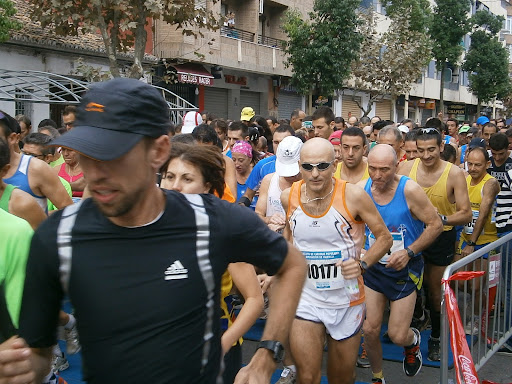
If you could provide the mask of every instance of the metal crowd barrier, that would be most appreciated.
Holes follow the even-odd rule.
[[[459,310],[463,324],[468,325],[474,333],[469,339],[468,345],[477,371],[495,354],[512,335],[512,308],[510,298],[512,291],[512,233],[507,235],[460,260],[448,266],[444,271],[443,279],[447,279],[456,272],[471,270],[479,270],[478,265],[484,254],[489,253],[485,274],[472,280],[463,282],[453,281],[451,286],[458,300]],[[448,384],[448,373],[449,327],[443,286],[441,309],[441,359],[440,384]],[[479,280],[479,289],[476,291],[474,282]]]

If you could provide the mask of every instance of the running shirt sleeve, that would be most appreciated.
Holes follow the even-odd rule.
[[[253,211],[241,206],[222,202],[223,206],[217,213],[215,220],[219,220],[217,224],[223,230],[218,232],[222,244],[223,250],[226,254],[227,262],[247,262],[263,269],[270,275],[274,275],[280,268],[283,263],[288,251],[288,245],[285,239],[279,234],[270,230],[258,216]]]
[[[56,331],[59,311],[63,297],[63,293],[59,276],[59,261],[56,242],[56,219],[60,212],[53,215],[36,230],[32,239],[27,265],[20,319],[20,336],[26,340],[30,347],[43,348],[50,347],[56,343]]]
[[[260,185],[262,179],[261,174],[261,170],[263,165],[262,161],[259,161],[254,167],[249,176],[245,184],[247,188],[249,188],[255,191],[257,190],[259,185]]]

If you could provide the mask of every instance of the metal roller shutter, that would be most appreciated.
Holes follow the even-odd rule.
[[[204,87],[205,96],[204,100],[205,110],[212,113],[220,118],[227,119],[228,117],[228,90],[220,88]]]
[[[351,96],[343,96],[342,99],[342,117],[347,121],[349,117],[349,113],[350,115],[351,116],[355,116],[359,118],[361,115],[361,110],[353,99],[355,99]],[[356,100],[360,103],[361,103],[361,98],[359,97],[355,97]]]
[[[380,117],[383,120],[390,120],[391,114],[391,101],[389,100],[381,100],[375,104],[376,110],[376,111],[375,115]]]
[[[302,102],[302,96],[295,93],[285,92],[280,92],[278,99],[279,104],[278,109],[278,113],[279,119],[290,119],[292,112],[296,109],[301,108]]]
[[[243,108],[248,106],[253,108],[254,111],[256,115],[260,115],[261,113],[260,102],[260,93],[256,92],[242,91],[240,93],[240,113]]]

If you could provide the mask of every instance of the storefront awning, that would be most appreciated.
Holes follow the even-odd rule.
[[[205,69],[203,65],[195,63],[187,63],[185,64],[177,64],[172,66],[176,69],[178,74],[178,78],[179,82],[191,84],[203,85],[208,86],[212,86],[214,77]]]

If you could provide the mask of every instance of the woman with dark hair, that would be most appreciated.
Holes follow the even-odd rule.
[[[225,120],[221,119],[217,119],[212,122],[213,127],[219,138],[221,142],[222,146],[222,154],[226,154],[229,149],[229,143],[227,139],[228,124]]]
[[[222,275],[221,294],[221,327],[223,334],[221,339],[225,368],[223,375],[224,384],[233,383],[236,375],[241,367],[242,358],[241,351],[242,336],[247,332],[257,319],[263,308],[263,297],[259,282],[253,267],[245,263],[229,264],[227,271]],[[224,181],[224,163],[223,158],[219,150],[213,146],[194,146],[180,143],[172,144],[170,159],[161,169],[163,176],[161,187],[178,191],[185,194],[210,193],[223,197]],[[235,319],[232,296],[229,296],[234,284],[245,300],[244,306]]]
[[[270,129],[267,121],[268,120],[258,114],[251,119],[251,122],[254,122],[258,124],[258,126],[262,128],[263,132],[261,136],[263,136],[267,139],[268,147],[267,151],[271,153],[273,153],[272,139],[273,139],[271,130]]]

